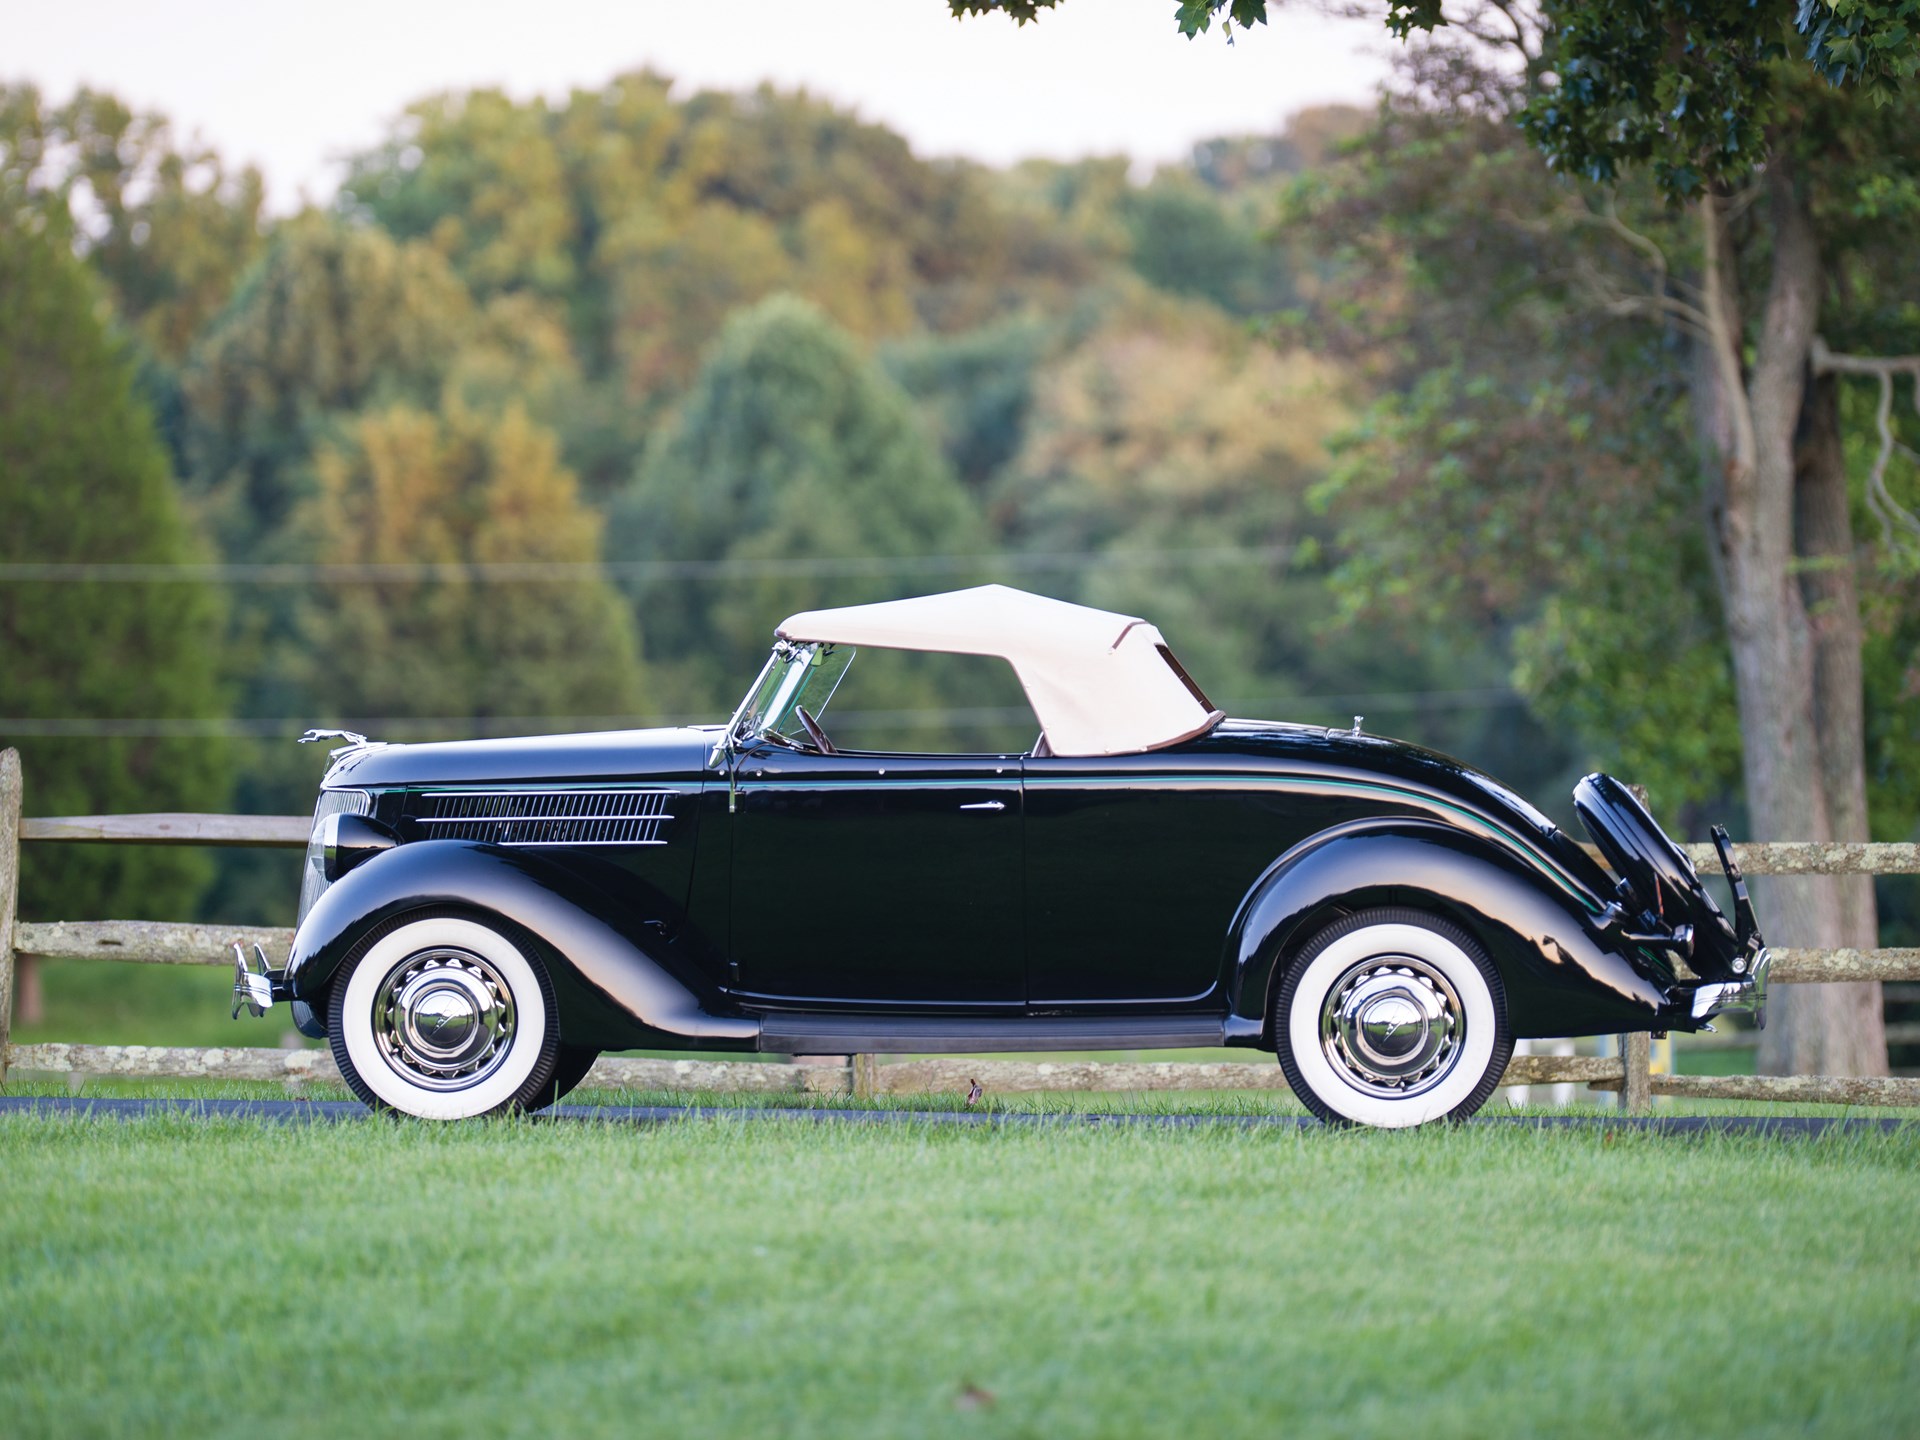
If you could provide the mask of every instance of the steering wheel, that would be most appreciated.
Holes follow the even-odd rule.
[[[797,706],[795,713],[810,738],[822,754],[833,755],[838,753],[836,748],[815,719],[804,706]]]

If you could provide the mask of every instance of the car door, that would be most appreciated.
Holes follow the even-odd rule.
[[[732,823],[731,982],[740,994],[793,1004],[1007,1008],[1025,1001],[1020,760],[1017,756],[818,754],[762,743],[736,756]]]
[[[1151,754],[1115,757],[1027,757],[1024,761],[1029,1003],[1039,1009],[1114,1002],[1217,1004],[1225,937],[1239,901],[1294,828],[1277,793],[1251,792],[1182,754]]]

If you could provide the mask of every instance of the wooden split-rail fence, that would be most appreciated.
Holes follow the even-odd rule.
[[[339,1078],[327,1049],[154,1047],[10,1042],[14,978],[18,959],[230,966],[233,941],[284,956],[293,938],[289,929],[118,920],[18,922],[19,846],[83,843],[305,847],[309,817],[164,814],[22,819],[22,769],[17,751],[0,751],[0,1068],[116,1076],[304,1082]],[[1052,1062],[964,1059],[923,1059],[881,1064],[870,1054],[822,1064],[602,1057],[586,1083],[643,1090],[883,1095],[963,1092],[976,1080],[987,1093],[1057,1091],[1275,1090],[1286,1086],[1279,1065],[1254,1062]],[[1612,1056],[1515,1055],[1501,1085],[1579,1084],[1619,1093],[1629,1113],[1646,1113],[1652,1097],[1920,1107],[1920,1079],[1899,1077],[1712,1076],[1651,1073],[1649,1036],[1622,1035]],[[1920,844],[1795,843],[1738,844],[1735,857],[1748,874],[1920,874]],[[1771,985],[1856,981],[1920,982],[1920,949],[1774,949]],[[1711,845],[1689,846],[1701,867],[1717,866]]]

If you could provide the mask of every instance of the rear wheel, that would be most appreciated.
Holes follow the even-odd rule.
[[[1511,1057],[1512,1043],[1501,979],[1482,947],[1459,926],[1419,910],[1383,907],[1348,917],[1317,933],[1293,959],[1276,996],[1273,1029],[1280,1063],[1295,1094],[1316,1116],[1331,1124],[1402,1128],[1438,1119],[1461,1120],[1477,1111],[1491,1094]]]
[[[507,934],[476,919],[446,914],[412,918],[377,936],[335,978],[329,999],[328,1038],[336,1061],[351,1090],[367,1104],[428,1119],[460,1119],[526,1109],[550,1087],[560,1047],[551,984],[540,961]]]

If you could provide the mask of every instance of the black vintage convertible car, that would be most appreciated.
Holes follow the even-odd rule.
[[[547,1104],[576,1085],[602,1050],[639,1047],[822,1053],[1240,1046],[1275,1051],[1299,1099],[1326,1121],[1397,1127],[1472,1114],[1500,1080],[1515,1038],[1699,1028],[1728,1009],[1763,1017],[1768,957],[1724,836],[1715,831],[1736,901],[1730,922],[1634,795],[1606,774],[1581,781],[1574,804],[1613,874],[1520,797],[1453,758],[1361,731],[1228,719],[1208,700],[1149,623],[990,585],[944,595],[798,614],[781,625],[768,663],[728,725],[410,746],[352,742],[334,753],[317,805],[292,953],[284,969],[238,957],[235,1013],[288,1000],[300,1029],[326,1038],[350,1087],[367,1103],[426,1118],[459,1118]],[[996,657],[1012,666],[1035,712],[1040,738],[1026,754],[881,753],[836,747],[826,728],[834,690],[861,646]]]

